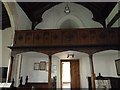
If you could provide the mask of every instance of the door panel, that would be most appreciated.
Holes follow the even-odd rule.
[[[79,66],[79,60],[70,60],[70,64],[71,74],[71,88],[80,88],[80,79]]]

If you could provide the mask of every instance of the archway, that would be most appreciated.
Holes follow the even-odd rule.
[[[105,51],[98,52],[93,55],[94,61],[95,72],[97,76],[100,72],[103,76],[116,77],[117,77],[116,67],[115,64],[115,60],[120,58],[120,51],[116,50],[103,50]],[[102,69],[101,67],[102,65]]]
[[[88,88],[88,84],[87,79],[86,77],[90,75],[91,75],[90,72],[89,57],[89,55],[85,53],[76,51],[68,50],[69,51],[65,51],[53,54],[52,57],[52,69],[53,73],[52,71],[52,77],[57,76],[57,88],[61,88],[61,81],[60,83],[61,79],[60,72],[60,66],[61,68],[60,64],[61,60],[67,60],[65,61],[70,60],[74,60],[72,61],[77,60],[79,60],[79,64],[80,78],[80,88]],[[68,54],[74,54],[74,57],[71,57],[67,58]]]
[[[20,84],[20,81],[19,81],[22,76],[22,85],[25,85],[26,83],[26,77],[28,76],[29,79],[28,80],[29,83],[34,83],[32,82],[38,83],[45,82],[43,83],[48,83],[48,60],[49,60],[48,55],[44,54],[45,53],[33,52],[25,52],[17,54],[14,57],[13,61],[12,70],[11,79],[15,78],[14,79],[15,81],[15,85],[17,88]],[[44,63],[44,67],[42,66]]]

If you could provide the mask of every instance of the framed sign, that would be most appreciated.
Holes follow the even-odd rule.
[[[40,64],[38,63],[34,63],[34,70],[40,70]]]
[[[117,75],[120,76],[120,59],[116,59],[118,60],[115,60],[116,69],[117,71]]]
[[[40,70],[46,70],[46,62],[45,61],[41,61],[40,64]]]

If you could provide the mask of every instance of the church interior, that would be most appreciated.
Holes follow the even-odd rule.
[[[1,16],[0,25],[0,87],[1,89],[3,84],[5,85],[9,84],[8,90],[35,90],[46,89],[51,88],[49,89],[55,90],[59,88],[62,89],[78,89],[78,90],[82,89],[95,90],[99,88],[102,90],[115,90],[113,89],[120,90],[120,84],[119,86],[120,80],[120,2],[5,2],[4,0],[0,3],[1,11],[0,9]],[[7,87],[3,87],[3,89]]]

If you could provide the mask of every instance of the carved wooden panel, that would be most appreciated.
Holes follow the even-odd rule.
[[[78,40],[78,35],[77,30],[64,30],[66,31],[62,31],[62,44],[65,45],[76,45],[76,44]]]
[[[67,29],[63,30],[57,29],[59,30],[21,30],[21,31],[19,30],[15,32],[14,42],[14,46],[57,46],[55,45],[64,46],[70,46],[87,45],[116,45],[120,44],[120,29],[77,29],[75,30],[71,29],[73,30],[68,29],[67,31]]]
[[[90,43],[90,38],[89,40],[90,36],[89,31],[87,30],[79,30],[78,35],[78,41],[79,45],[89,45]]]
[[[97,30],[93,29],[94,30],[89,30],[90,35],[89,33],[90,37],[89,40],[90,38],[90,45],[94,45],[94,44],[98,43],[97,38],[98,33]]]
[[[36,34],[36,30],[33,34],[33,40],[34,46],[41,46],[43,43],[43,35],[42,30],[39,30],[39,32],[38,30]]]
[[[118,32],[115,30],[109,30],[109,34],[108,32],[109,36],[109,44],[115,45],[118,44]]]
[[[22,46],[25,45],[25,35],[24,31],[17,31],[16,33],[15,31],[15,35],[14,39],[15,37],[14,41],[14,45],[18,46]]]
[[[33,46],[33,32],[31,31],[27,32],[25,34],[25,45],[28,46]]]
[[[106,30],[97,30],[96,38],[97,42],[96,40],[96,45],[107,45],[108,43],[108,31]]]
[[[51,31],[49,30],[43,30],[42,33],[43,31],[42,35],[43,33],[43,45],[49,46],[50,44],[51,46]]]
[[[52,34],[51,37],[52,40],[51,41],[52,45],[61,45],[62,41],[61,31],[59,30],[52,30],[51,33]]]
[[[120,45],[120,30],[118,30],[118,45]]]

